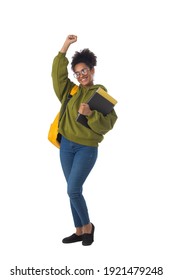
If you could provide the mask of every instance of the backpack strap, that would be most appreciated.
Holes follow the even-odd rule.
[[[74,85],[67,97],[64,105],[63,110],[61,113],[61,115],[59,114],[58,124],[59,122],[62,117],[62,116],[64,113],[66,109],[66,107],[68,103],[74,94],[75,95],[77,93],[78,87],[77,85]],[[57,137],[56,140],[59,144],[61,141],[61,134],[59,133],[57,133]]]
[[[77,84],[76,86],[75,84],[71,90],[70,95],[72,95],[72,96],[76,94],[77,92],[78,88]]]
[[[66,107],[68,103],[74,94],[75,95],[77,93],[78,87],[77,85],[74,85],[70,92],[70,94],[69,92],[64,103],[63,108],[60,115],[60,120],[61,118],[64,113],[66,109]]]

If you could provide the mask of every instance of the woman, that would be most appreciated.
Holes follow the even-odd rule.
[[[60,159],[62,167],[67,183],[67,190],[70,200],[70,204],[76,232],[62,240],[63,243],[71,243],[81,241],[83,246],[91,245],[94,240],[94,226],[90,221],[86,202],[83,196],[82,191],[83,184],[96,162],[98,150],[98,145],[103,139],[103,135],[112,129],[117,118],[115,111],[113,110],[108,115],[104,116],[99,112],[94,110],[92,111],[87,103],[87,101],[99,86],[106,90],[102,85],[95,85],[93,80],[97,58],[89,49],[85,49],[74,54],[71,65],[74,73],[74,77],[78,80],[79,86],[76,94],[71,98],[66,107],[66,109],[59,123],[59,133],[61,134]],[[52,69],[52,76],[54,89],[56,94],[63,106],[64,103],[71,90],[75,84],[68,77],[68,69],[67,71],[68,61],[66,54],[69,46],[77,41],[77,36],[73,35],[69,35],[66,39],[59,53],[54,59]],[[76,121],[78,113],[85,115],[88,120],[88,124],[90,128],[88,128]]]

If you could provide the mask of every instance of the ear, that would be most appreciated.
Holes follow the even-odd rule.
[[[94,67],[90,70],[92,75],[94,75],[95,72],[95,68]]]

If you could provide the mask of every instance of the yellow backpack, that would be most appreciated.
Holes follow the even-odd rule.
[[[60,148],[60,139],[58,130],[59,126],[57,125],[59,125],[60,111],[59,111],[54,120],[51,124],[49,129],[48,136],[48,140],[54,145],[58,148]],[[70,93],[71,96],[75,95],[77,93],[78,87],[76,84],[72,89]]]

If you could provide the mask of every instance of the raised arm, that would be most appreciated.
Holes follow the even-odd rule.
[[[54,59],[52,67],[52,74],[53,84],[54,90],[59,100],[62,102],[63,97],[64,97],[70,92],[71,88],[75,85],[68,77],[68,72],[67,67],[69,62],[66,56],[66,53],[68,49],[71,44],[77,41],[77,36],[73,35],[68,35],[61,49],[58,54]]]
[[[77,36],[75,35],[68,35],[60,51],[62,53],[66,53],[68,49],[71,44],[76,42],[77,40]]]

